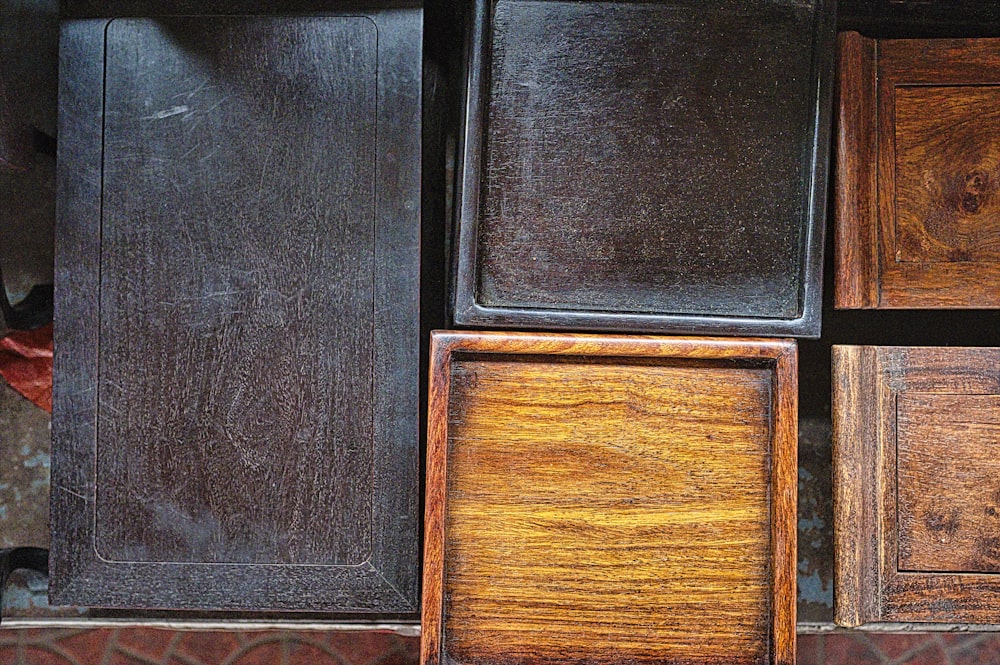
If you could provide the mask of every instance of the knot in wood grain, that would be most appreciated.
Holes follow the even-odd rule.
[[[989,175],[981,170],[974,170],[966,175],[964,181],[964,189],[961,195],[961,202],[960,206],[963,212],[973,214],[978,212],[986,195],[989,184]]]

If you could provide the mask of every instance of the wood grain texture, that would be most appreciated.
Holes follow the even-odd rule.
[[[750,3],[654,3],[540,2],[532,0],[480,0],[473,25],[464,144],[455,319],[458,324],[663,331],[818,335],[818,306],[829,105],[831,97],[832,19],[823,2],[791,4],[761,0]]]
[[[102,559],[122,561],[360,564],[371,551],[373,426],[373,356],[375,140],[377,28],[368,18],[283,21],[235,19],[114,20],[107,29],[101,306],[96,548]],[[193,44],[287,43],[299,39],[298,48],[270,55],[265,68],[259,49],[227,48],[213,54],[217,65],[209,70],[174,45],[178,36]],[[316,108],[337,99],[344,111],[318,114]],[[320,524],[312,517],[336,506]]]
[[[852,627],[867,623],[879,615],[879,512],[880,464],[877,438],[880,427],[877,396],[880,391],[874,347],[834,346],[832,352],[833,381],[832,392],[833,436],[832,460],[834,527],[834,619],[837,624]]]
[[[794,345],[784,342],[602,337],[489,333],[434,333],[432,345],[422,662],[427,663],[582,662],[791,663],[794,655],[794,581],[795,431]]]
[[[896,230],[895,241],[897,261],[920,263],[962,262],[995,263],[1000,259],[1000,139],[996,138],[1000,125],[1000,87],[968,87],[958,92],[954,86],[923,86],[896,89]]]
[[[838,35],[838,69],[835,190],[835,260],[834,301],[837,308],[870,308],[878,305],[877,275],[878,271],[878,253],[875,203],[877,199],[876,138],[872,121],[876,113],[875,89],[876,41],[864,37],[853,31]]]
[[[897,402],[899,570],[1000,573],[1000,457],[996,454],[1000,440],[1000,395],[940,395],[916,393],[900,395]]]
[[[324,16],[195,16],[76,21],[65,24],[61,128],[59,302],[66,326],[57,331],[57,373],[78,370],[70,382],[57,380],[53,448],[53,599],[68,604],[146,608],[403,612],[416,610],[418,585],[420,94],[421,15],[418,8]]]
[[[994,469],[1000,407],[1000,348],[877,347],[834,347],[834,447],[836,554],[836,622],[850,626],[882,622],[934,622],[999,623],[1000,581],[996,578],[995,521],[997,489]]]
[[[1000,83],[1000,39],[867,40],[858,36],[846,36],[840,58],[843,67],[840,135],[861,138],[839,143],[837,161],[845,166],[838,178],[838,293],[837,307],[918,308],[1000,308],[1000,292],[994,287],[1000,277],[1000,213],[997,202],[1000,146],[994,138],[998,122],[995,109]],[[874,53],[874,61],[859,68],[865,58],[861,51]],[[874,144],[876,175],[873,182],[870,171]],[[867,101],[873,86],[876,99],[874,109]]]

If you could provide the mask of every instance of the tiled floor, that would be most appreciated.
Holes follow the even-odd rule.
[[[122,628],[86,630],[54,629],[0,629],[0,662],[4,665],[417,665],[419,658],[419,639],[386,632],[346,631],[336,632],[282,631],[179,631],[149,628]],[[799,636],[798,665],[983,665],[1000,664],[1000,635],[983,633],[889,634],[857,632]]]
[[[819,635],[806,635],[798,637],[798,665],[987,665],[1000,664],[1000,635],[993,633],[935,633],[891,634],[854,632]]]
[[[419,661],[419,638],[402,636],[388,632],[362,631],[323,632],[303,631],[214,631],[210,632],[182,631],[148,628],[123,628],[84,630],[56,629],[24,629],[0,630],[0,662],[4,665],[412,665]]]

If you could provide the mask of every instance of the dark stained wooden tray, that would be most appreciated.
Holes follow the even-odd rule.
[[[289,16],[188,16],[69,20],[61,38],[60,141],[54,433],[52,473],[52,598],[54,603],[129,608],[343,612],[412,612],[417,608],[419,561],[419,353],[421,9],[413,6]]]
[[[819,336],[820,292],[834,44],[834,14],[831,2],[744,1],[584,2],[517,0],[477,0],[471,28],[463,141],[460,152],[453,314],[457,325],[741,334]]]

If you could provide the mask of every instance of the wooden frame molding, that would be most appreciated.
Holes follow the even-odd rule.
[[[1000,144],[994,139],[1000,126],[1000,39],[925,39],[875,40],[850,31],[839,35],[835,194],[835,307],[840,308],[929,308],[944,309],[1000,307],[1000,203]]]
[[[833,346],[833,468],[835,536],[835,622],[850,627],[881,622],[1000,623],[1000,556],[996,536],[1000,497],[1000,464],[993,449],[1000,434],[1000,348],[973,348]]]
[[[590,662],[795,663],[797,440],[796,345],[790,340],[673,338],[441,331],[432,334],[431,349],[421,660],[424,665],[500,664],[516,658],[534,662]]]

